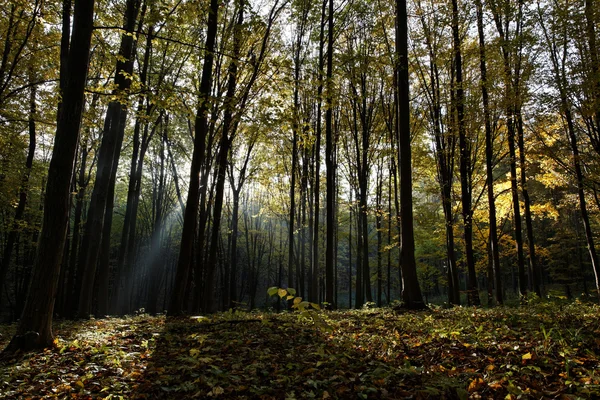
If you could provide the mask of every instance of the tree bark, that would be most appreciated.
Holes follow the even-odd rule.
[[[489,223],[489,258],[488,262],[491,266],[495,279],[496,301],[498,305],[503,305],[502,282],[502,277],[500,267],[498,234],[497,233],[497,222],[494,191],[493,161],[493,135],[492,131],[489,104],[486,55],[485,38],[483,24],[483,12],[481,0],[476,0],[478,33],[479,41],[480,75],[480,80],[484,115],[485,135],[486,177]],[[488,285],[491,289],[492,282],[488,280]],[[492,299],[490,295],[488,301],[490,303]]]
[[[200,195],[200,187],[199,183],[200,171],[204,161],[208,128],[208,116],[209,98],[212,85],[212,73],[216,36],[218,25],[218,16],[219,0],[211,0],[208,16],[207,32],[205,43],[205,54],[199,93],[199,102],[195,119],[195,135],[194,146],[190,171],[190,178],[179,255],[175,280],[168,311],[168,315],[181,315],[185,309],[184,302],[193,252],[194,239],[197,223],[198,206]],[[206,191],[205,186],[201,190]]]
[[[98,156],[98,164],[95,183],[89,208],[79,260],[80,270],[83,268],[78,306],[78,316],[82,318],[88,318],[92,312],[93,291],[96,276],[105,222],[112,223],[111,218],[105,219],[105,213],[112,213],[111,202],[110,198],[114,195],[111,191],[111,181],[115,179],[124,133],[127,110],[127,106],[116,99],[109,104],[105,119],[103,137]],[[128,78],[133,72],[134,39],[133,35],[140,5],[140,0],[127,0],[124,21],[124,33],[121,38],[121,43],[119,51],[120,58],[117,62],[115,77],[116,90],[113,94],[117,96],[126,96],[132,81]]]
[[[458,4],[457,0],[452,0],[452,21],[454,64],[456,70],[455,93],[455,115],[459,138],[459,143],[460,163],[459,167],[460,173],[461,193],[462,213],[464,229],[465,253],[466,263],[468,275],[467,292],[468,304],[478,306],[480,303],[475,266],[473,246],[473,226],[472,191],[472,175],[471,154],[472,150],[467,135],[464,117],[464,92],[463,83],[461,42],[459,33],[458,18]]]
[[[405,307],[412,309],[420,309],[425,308],[417,276],[415,255],[413,215],[412,204],[412,183],[411,150],[409,90],[408,55],[408,22],[406,6],[406,0],[396,0],[396,57],[396,69],[398,90],[397,121],[399,144],[400,176],[400,207],[402,232],[401,237],[402,242],[401,261],[403,284],[403,291],[402,295]]]
[[[62,110],[57,128],[53,152],[48,172],[48,181],[44,203],[44,213],[42,229],[33,268],[31,283],[17,330],[5,352],[53,346],[52,320],[54,305],[68,221],[70,178],[72,174],[84,102],[84,89],[86,85],[93,20],[94,0],[81,0],[76,2],[73,17],[73,29],[72,42],[68,60],[68,69],[69,73],[65,87]]]

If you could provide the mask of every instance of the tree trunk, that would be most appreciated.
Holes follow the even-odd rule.
[[[410,309],[420,309],[425,308],[417,276],[415,254],[412,200],[412,180],[410,124],[408,54],[408,22],[406,6],[406,0],[396,0],[396,12],[397,34],[396,46],[397,62],[396,69],[398,89],[398,99],[397,112],[399,147],[400,173],[400,207],[402,232],[401,237],[402,244],[401,257],[401,263],[403,283],[403,298],[405,306]]]
[[[111,213],[113,208],[109,209],[113,193],[110,192],[111,182],[115,177],[123,139],[128,107],[116,99],[109,104],[105,119],[103,137],[98,156],[98,164],[95,183],[89,208],[79,260],[83,273],[78,304],[78,316],[82,318],[88,318],[92,311],[92,304],[98,260],[100,253],[105,221],[111,223],[112,219],[105,220],[105,213]],[[115,78],[115,84],[117,88],[113,94],[117,96],[126,96],[132,81],[126,77],[133,73],[134,55],[134,30],[141,0],[127,0],[124,22],[124,33],[121,38],[121,43],[119,53],[120,57],[117,63]]]
[[[190,173],[190,179],[186,204],[180,249],[175,282],[168,311],[169,315],[179,315],[183,313],[185,308],[184,302],[193,252],[200,193],[199,181],[201,168],[204,162],[207,135],[208,131],[208,118],[207,114],[209,103],[208,99],[210,95],[212,84],[212,73],[216,36],[218,25],[218,16],[219,0],[211,0],[208,18],[207,31],[205,45],[205,54],[199,93],[198,106],[195,119],[195,138]],[[201,189],[205,191],[206,187]]]
[[[511,191],[513,207],[513,215],[515,234],[515,238],[517,253],[517,261],[519,284],[519,292],[522,299],[526,298],[527,292],[527,277],[525,271],[525,265],[522,232],[522,225],[518,192],[518,180],[516,168],[515,131],[515,94],[513,86],[513,79],[510,61],[508,34],[507,30],[509,21],[506,16],[504,23],[507,28],[503,27],[501,17],[498,11],[495,7],[491,7],[492,12],[496,27],[500,37],[504,72],[506,111],[507,138],[509,149],[510,175],[511,183]]]
[[[126,206],[120,244],[118,252],[116,269],[117,273],[115,278],[116,286],[112,304],[113,311],[122,314],[129,312],[128,303],[125,299],[130,291],[129,284],[132,267],[133,257],[129,257],[127,264],[126,262],[127,256],[133,254],[135,250],[130,244],[135,236],[135,221],[137,217],[137,203],[140,198],[135,195],[139,193],[136,189],[139,185],[138,180],[141,180],[141,169],[143,165],[143,159],[147,143],[150,139],[145,134],[140,143],[140,137],[142,126],[147,133],[147,122],[142,122],[142,114],[145,109],[147,117],[151,106],[144,108],[144,96],[139,96],[137,111],[138,116],[134,125],[132,154],[130,166]],[[147,74],[149,66],[154,26],[150,26],[147,33],[143,61],[140,76],[140,83],[145,86],[147,82]]]
[[[456,79],[455,98],[456,102],[455,109],[455,117],[459,135],[460,173],[462,213],[464,228],[465,254],[468,277],[467,290],[468,300],[468,304],[478,306],[480,302],[477,284],[473,246],[473,233],[472,184],[471,178],[472,174],[471,155],[472,150],[467,137],[466,128],[464,118],[464,95],[462,69],[462,63],[461,42],[459,34],[458,17],[458,7],[457,0],[452,0],[452,24],[453,38],[454,64],[456,71]]]
[[[336,199],[334,162],[333,115],[333,92],[332,94],[333,86],[332,82],[333,74],[333,55],[334,25],[333,21],[334,13],[334,9],[333,0],[329,0],[328,21],[327,65],[326,78],[326,139],[325,159],[327,176],[326,180],[326,244],[325,267],[325,302],[328,303],[328,308],[335,308],[334,299],[334,238],[335,226],[334,211]]]
[[[496,301],[498,305],[503,305],[502,284],[502,279],[499,256],[499,247],[497,229],[497,222],[494,191],[493,161],[493,141],[489,103],[489,99],[487,83],[487,72],[485,42],[483,23],[483,13],[481,0],[476,0],[477,14],[477,21],[479,41],[480,73],[480,77],[484,115],[485,135],[486,177],[489,217],[489,263],[495,277]],[[492,288],[492,281],[488,281],[489,288]],[[491,295],[487,302],[491,305]]]
[[[238,68],[237,64],[240,57],[243,24],[244,18],[244,0],[239,0],[237,21],[234,28],[233,49],[233,54],[228,69],[228,86],[225,101],[225,106],[223,126],[219,152],[217,158],[217,179],[215,195],[213,206],[213,218],[210,247],[205,278],[205,290],[202,308],[204,312],[212,312],[216,311],[214,298],[215,274],[215,267],[217,263],[217,246],[221,229],[221,223],[225,181],[227,169],[229,153],[235,133],[235,127],[233,123],[233,107],[242,105],[236,104],[236,93]]]
[[[74,7],[72,44],[68,59],[68,69],[69,73],[65,87],[62,110],[57,128],[53,152],[48,172],[48,181],[44,203],[44,213],[42,229],[39,239],[31,283],[17,330],[5,352],[52,346],[54,338],[52,332],[52,317],[68,221],[70,178],[72,174],[84,101],[84,89],[86,85],[93,20],[94,0],[79,0]]]

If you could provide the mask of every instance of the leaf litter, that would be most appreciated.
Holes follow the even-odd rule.
[[[73,322],[60,320],[55,326],[56,339],[54,348],[35,353],[21,354],[0,366],[0,399],[205,399],[209,398],[262,399],[537,399],[571,399],[600,397],[600,325],[598,306],[576,302],[569,304],[542,303],[515,308],[486,309],[465,307],[449,309],[435,308],[422,312],[397,312],[390,308],[343,311],[312,311],[308,313],[231,312],[192,318],[170,318],[144,315]],[[0,345],[5,346],[15,329],[15,325],[0,325]]]

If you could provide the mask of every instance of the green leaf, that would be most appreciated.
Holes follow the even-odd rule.
[[[272,287],[268,289],[267,292],[269,296],[273,296],[278,293],[279,289],[278,287]]]
[[[288,288],[287,291],[289,294],[295,296],[296,294],[296,290],[292,288]]]

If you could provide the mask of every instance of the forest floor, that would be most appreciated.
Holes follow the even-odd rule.
[[[207,317],[170,318],[142,315],[75,322],[57,321],[55,348],[36,353],[20,354],[0,367],[0,399],[54,398],[75,399],[175,399],[198,398],[247,399],[368,399],[392,399],[543,398],[554,399],[600,398],[600,307],[575,301],[569,304],[542,303],[514,308],[489,309],[462,307],[451,309],[434,308],[421,312],[399,312],[386,308],[331,312],[287,313],[245,312],[223,313]],[[0,347],[6,345],[15,329],[15,325],[0,325]]]

